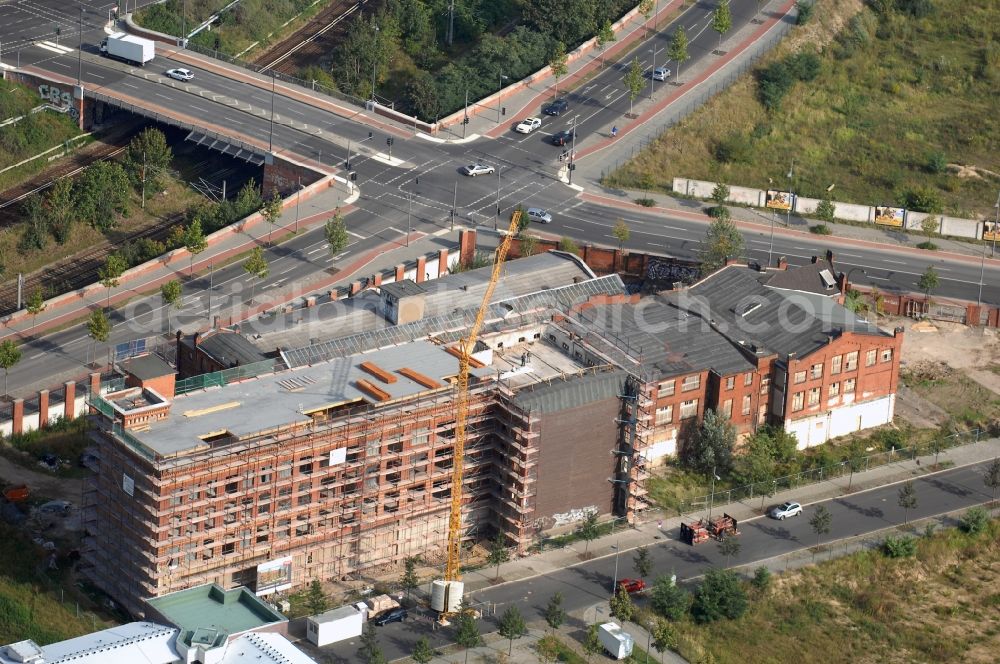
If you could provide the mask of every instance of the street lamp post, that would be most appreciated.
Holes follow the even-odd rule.
[[[575,169],[574,160],[575,162],[575,149],[576,127],[577,120],[575,116],[571,130],[572,134],[571,139],[571,144],[568,168],[568,184],[572,185],[573,172]]]
[[[794,195],[793,186],[794,160],[792,160],[787,176],[789,180],[789,202],[786,219],[786,227],[790,227],[790,216],[791,210],[794,205],[795,196]]]
[[[82,47],[83,25],[83,17],[85,9],[81,3],[80,7],[79,22],[79,33],[78,56],[78,86],[82,86]]]
[[[272,68],[271,73],[272,82],[271,91],[270,117],[269,128],[269,146],[268,151],[273,152],[273,140],[274,118],[275,92],[275,73]]]
[[[376,103],[376,72],[377,64],[378,42],[380,28],[376,25],[374,26],[375,34],[375,48],[373,52],[373,64],[372,87],[372,102]]]
[[[499,163],[497,166],[497,184],[496,207],[496,214],[494,224],[494,230],[497,231],[499,218],[501,213],[500,202],[501,178],[502,167]]]
[[[651,49],[650,47],[651,59],[651,64],[650,87],[650,100],[653,100],[655,81],[655,74],[656,70],[655,63],[655,58],[656,50],[655,43]]]
[[[456,180],[454,184],[453,203],[450,216],[451,218],[451,231],[454,231],[455,218],[456,214],[457,206],[457,197],[458,181]]]
[[[708,515],[708,519],[711,520],[712,512],[714,505],[714,489],[715,481],[721,479],[716,474],[716,466],[713,465],[712,476],[711,489],[710,506]]]
[[[348,141],[347,158],[345,164],[345,169],[350,171],[351,167],[352,146],[352,142],[350,137]],[[372,138],[373,138],[373,131],[368,131],[368,137],[359,141],[359,145],[364,142]]]
[[[411,228],[412,200],[412,193],[409,188],[407,191],[408,197],[407,224],[407,231],[405,244],[408,248],[409,245],[409,239]],[[422,278],[419,274],[417,278]]]
[[[618,567],[620,548],[620,540],[616,540],[616,544],[611,546],[615,551],[615,562],[614,569],[613,582],[611,588],[611,595],[614,596],[617,586],[617,581]]]
[[[469,119],[468,112],[468,87],[466,87],[465,94],[464,112],[463,119],[463,127],[462,138],[465,139],[466,137],[466,131]]]
[[[996,214],[992,237],[991,258],[995,256],[996,238],[999,233],[1000,235],[1000,192],[998,192],[997,200],[994,206],[996,210]]]
[[[296,213],[294,231],[296,235],[298,233],[299,217],[299,208],[301,191],[302,187],[301,182],[301,177],[297,178],[296,203]]]
[[[501,93],[504,88],[503,81],[508,79],[509,77],[502,74],[502,69],[499,77],[498,100],[497,98],[498,108],[498,118],[497,123],[499,124],[501,122],[502,110],[502,102]]]

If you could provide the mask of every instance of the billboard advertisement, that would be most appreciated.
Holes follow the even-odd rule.
[[[983,234],[982,239],[986,241],[996,241],[1000,240],[1000,225],[995,221],[984,221]]]
[[[256,595],[261,596],[289,589],[292,584],[292,557],[288,556],[259,564],[256,569]]]
[[[881,225],[896,227],[903,227],[904,223],[904,217],[905,213],[904,209],[885,206],[875,206],[875,223]]]
[[[765,207],[774,209],[785,210],[790,210],[795,196],[789,192],[773,190],[767,190],[766,193]]]

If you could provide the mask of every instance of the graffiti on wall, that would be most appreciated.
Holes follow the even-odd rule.
[[[68,109],[70,115],[74,118],[78,116],[78,110],[75,105],[72,91],[67,91],[53,85],[45,84],[40,84],[37,89],[40,96],[43,100],[55,106]]]
[[[647,264],[646,278],[651,280],[666,281],[681,281],[690,283],[697,279],[699,272],[697,267],[683,264],[679,264],[670,260],[651,256]]]
[[[574,509],[563,513],[552,514],[553,527],[557,527],[567,525],[581,521],[587,518],[590,514],[599,512],[596,506],[589,506],[587,507]]]

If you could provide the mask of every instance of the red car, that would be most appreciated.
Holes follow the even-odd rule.
[[[638,593],[646,589],[646,583],[641,579],[635,579],[625,578],[618,581],[618,586],[626,591],[627,593],[632,594]]]

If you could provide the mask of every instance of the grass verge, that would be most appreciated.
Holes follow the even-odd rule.
[[[790,160],[794,159],[794,190],[804,196],[822,198],[833,183],[838,200],[869,204],[898,202],[912,192],[925,193],[946,212],[960,216],[991,213],[1000,171],[1000,119],[994,102],[1000,89],[999,4],[990,0],[974,0],[964,3],[929,0],[930,14],[919,19],[898,11],[881,18],[859,0],[818,0],[812,21],[798,29],[761,62],[761,69],[796,52],[819,51],[822,60],[817,78],[809,83],[796,83],[775,112],[768,112],[761,102],[755,74],[746,75],[654,143],[631,162],[606,178],[610,186],[669,191],[673,177],[691,177],[767,189],[771,179],[785,187]],[[746,149],[728,150],[737,144]]]

